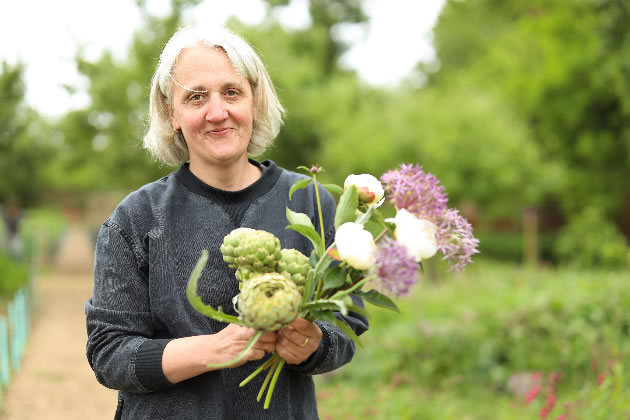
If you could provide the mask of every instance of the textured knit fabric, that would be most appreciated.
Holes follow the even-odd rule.
[[[162,351],[172,338],[217,333],[227,324],[209,319],[194,310],[188,302],[185,291],[188,278],[203,249],[209,250],[209,262],[199,280],[198,293],[206,303],[233,314],[232,297],[238,293],[238,283],[232,271],[223,260],[219,248],[225,235],[240,226],[269,231],[278,237],[283,248],[295,248],[310,256],[312,244],[297,232],[287,229],[286,207],[309,216],[319,231],[315,186],[296,191],[289,202],[288,195],[290,187],[303,176],[280,168],[271,161],[261,163],[264,170],[261,178],[238,196],[219,198],[214,190],[193,176],[185,166],[161,180],[148,184],[124,199],[100,229],[95,254],[95,280],[93,297],[86,303],[88,337],[87,356],[99,382],[108,387],[120,390],[117,414],[122,419],[318,419],[312,375],[336,369],[352,359],[355,349],[351,340],[331,324],[316,321],[324,334],[320,346],[310,358],[300,365],[286,365],[278,380],[270,408],[266,411],[255,398],[265,375],[260,375],[243,388],[237,385],[263,361],[249,362],[239,367],[212,371],[174,385],[167,380],[161,369]],[[334,202],[331,196],[320,186],[327,243],[334,238]],[[367,329],[367,321],[359,315],[351,314],[343,318],[358,335]],[[235,197],[250,203],[245,210],[236,203]],[[242,219],[240,225],[234,222],[234,215]]]

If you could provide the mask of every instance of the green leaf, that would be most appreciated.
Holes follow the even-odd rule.
[[[357,305],[351,304],[353,305],[348,306],[349,311],[352,312],[359,314],[365,317],[366,318],[370,318],[369,312],[364,308],[358,305]]]
[[[342,286],[346,283],[347,275],[347,271],[343,268],[339,266],[336,266],[327,271],[324,278],[323,290],[327,290],[334,289],[338,288]]]
[[[291,200],[291,198],[294,192],[300,189],[304,189],[305,188],[311,183],[312,179],[313,178],[303,178],[294,183],[289,192],[289,200]]]
[[[358,192],[355,186],[352,186],[346,189],[340,198],[335,217],[335,228],[338,229],[338,227],[344,223],[354,221],[356,218],[356,211],[358,207]]]
[[[353,330],[343,321],[337,318],[336,317],[334,324],[360,347],[363,348],[363,344],[361,342],[359,338]]]
[[[322,184],[323,187],[330,192],[341,196],[344,192],[344,188],[341,187],[335,184]]]
[[[321,238],[314,228],[312,227],[301,224],[291,224],[285,228],[296,231],[306,237],[312,242],[315,249],[319,252],[323,253],[323,244]]]
[[[337,300],[333,301],[321,299],[320,300],[309,302],[302,304],[300,309],[303,311],[326,311],[341,312],[344,308],[347,314],[347,308],[343,302],[344,301]]]
[[[303,304],[309,302],[312,298],[317,286],[317,279],[313,270],[310,270],[307,276],[307,280],[304,287],[304,292],[302,302]]]
[[[286,216],[290,224],[293,224],[307,226],[315,229],[313,224],[310,218],[306,214],[294,212],[287,207],[286,210]]]
[[[188,300],[195,310],[196,310],[207,317],[219,321],[229,323],[234,323],[239,325],[243,325],[242,321],[237,317],[223,313],[221,306],[216,310],[210,306],[205,304],[197,293],[198,281],[208,261],[208,250],[203,250],[201,255],[188,280],[186,292]]]
[[[371,219],[367,221],[364,225],[365,230],[366,230],[371,233],[374,238],[378,237],[378,235],[382,233],[381,232],[387,228],[385,224],[381,222],[376,221],[371,218]]]
[[[316,319],[328,322],[333,324],[335,323],[337,319],[334,312],[328,311],[324,311],[313,310],[309,311],[310,316],[312,319]]]
[[[367,292],[361,291],[355,291],[354,294],[360,296],[366,301],[376,306],[394,311],[395,312],[400,312],[400,311],[393,301],[390,298],[374,289]]]

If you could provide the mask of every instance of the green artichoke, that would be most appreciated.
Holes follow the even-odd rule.
[[[241,291],[237,298],[239,317],[245,325],[257,330],[270,331],[275,331],[288,324],[297,317],[302,298],[295,284],[286,277],[275,272],[273,273],[255,274],[247,281],[243,283]]]
[[[277,272],[291,279],[296,285],[301,295],[303,295],[304,290],[304,286],[306,282],[308,273],[311,268],[308,257],[307,257],[299,251],[294,249],[281,249],[281,257],[277,264],[276,269]]]
[[[249,228],[239,228],[234,230],[225,237],[220,249],[222,253],[224,261],[228,263],[231,268],[237,268],[237,278],[242,281],[247,280],[253,273],[263,273],[275,271],[276,265],[281,256],[281,246],[278,238],[274,235],[268,232],[261,230],[256,230]]]

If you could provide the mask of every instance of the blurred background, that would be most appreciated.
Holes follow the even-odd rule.
[[[464,273],[449,273],[440,261],[429,261],[414,293],[400,304],[401,315],[373,311],[372,326],[351,365],[316,380],[321,418],[446,419],[627,419],[630,415],[630,375],[626,355],[630,349],[630,56],[630,3],[626,0],[389,0],[248,0],[225,2],[195,0],[117,1],[106,3],[25,1],[4,3],[0,28],[0,212],[0,314],[8,318],[4,342],[0,323],[0,401],[5,418],[38,418],[18,415],[20,380],[29,381],[29,360],[36,360],[39,327],[47,301],[66,306],[65,297],[74,297],[73,311],[56,323],[77,322],[77,335],[66,340],[85,367],[83,302],[89,297],[93,244],[98,228],[125,194],[176,169],[153,162],[140,145],[146,126],[150,80],[162,46],[180,24],[208,20],[223,23],[245,37],[262,55],[288,115],[274,147],[263,156],[288,169],[317,163],[325,167],[324,181],[341,184],[349,173],[370,173],[376,176],[403,163],[419,164],[442,180],[449,197],[449,207],[456,207],[473,224],[481,253]],[[76,382],[61,366],[53,382],[57,385]],[[106,394],[111,407],[105,418],[113,416],[116,398]],[[67,418],[73,418],[73,408],[57,408]],[[24,333],[14,324],[24,318]],[[17,302],[25,302],[21,313],[15,309]]]

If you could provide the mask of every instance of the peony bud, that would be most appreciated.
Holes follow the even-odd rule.
[[[369,174],[363,174],[357,175],[351,174],[346,179],[344,183],[344,189],[346,189],[353,185],[357,188],[359,195],[359,200],[367,205],[376,204],[383,198],[384,192],[382,185],[377,178]]]
[[[387,219],[387,221],[395,224],[396,226],[394,233],[396,240],[406,247],[409,254],[412,257],[418,262],[432,257],[436,253],[438,249],[436,237],[437,231],[437,226],[429,220],[420,218],[404,209],[399,209],[394,219]]]
[[[348,222],[343,224],[338,228],[335,236],[335,240],[339,256],[349,264],[353,268],[361,270],[365,270],[371,267],[373,263],[373,258],[376,247],[371,233],[365,230],[362,225],[352,222]]]

